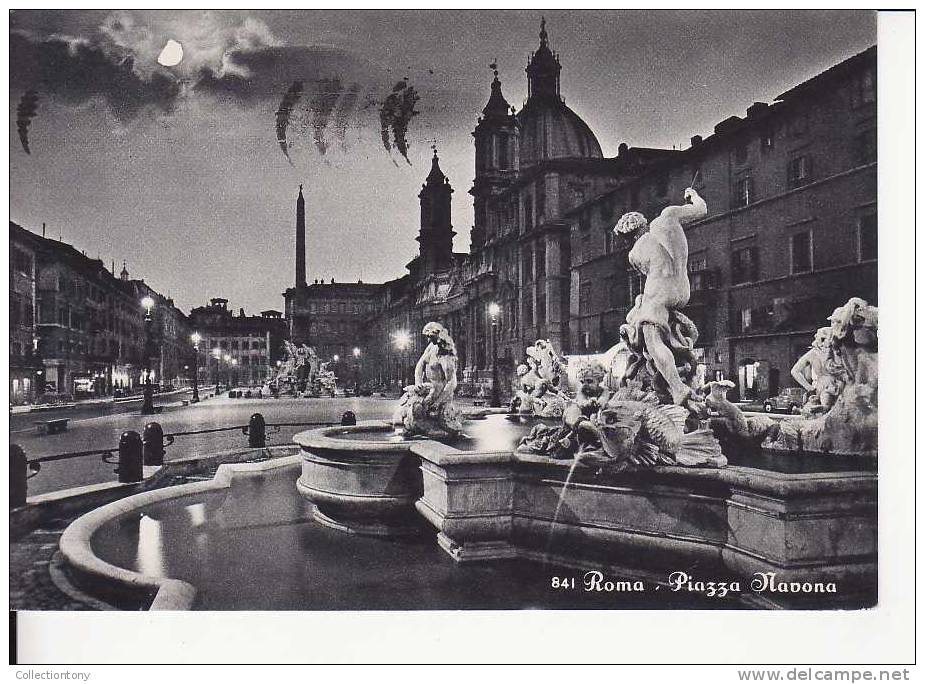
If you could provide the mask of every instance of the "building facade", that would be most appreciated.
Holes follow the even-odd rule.
[[[687,228],[692,297],[685,311],[696,323],[700,333],[697,348],[705,378],[731,378],[746,398],[763,398],[793,384],[789,370],[834,309],[855,295],[877,304],[876,51],[873,47],[777,97],[772,104],[757,102],[748,108],[745,118],[731,117],[717,125],[709,138],[694,137],[689,150],[571,210],[572,276],[569,349],[577,353],[599,353],[619,340],[619,327],[643,284],[626,259],[633,240],[614,236],[611,228],[622,213],[634,210],[653,218],[669,203],[677,203],[691,181],[708,204],[709,216]]]
[[[402,277],[355,292],[330,283],[300,284],[297,253],[297,283],[284,294],[292,337],[341,356],[358,344],[365,353],[364,380],[378,384],[406,383],[420,350],[422,324],[434,319],[448,328],[457,344],[461,394],[483,390],[490,385],[492,364],[497,363],[502,390],[507,390],[525,348],[538,338],[547,338],[564,355],[604,353],[619,341],[619,329],[644,282],[626,260],[633,238],[613,235],[613,227],[624,212],[640,211],[651,220],[667,205],[682,202],[684,188],[693,185],[708,203],[709,216],[687,228],[692,297],[686,311],[700,330],[697,350],[704,378],[733,378],[747,398],[767,396],[792,383],[788,371],[834,308],[853,295],[877,303],[876,47],[871,48],[778,96],[772,104],[756,103],[741,117],[727,117],[706,140],[696,135],[686,151],[620,146],[616,157],[605,159],[594,133],[563,100],[560,58],[551,50],[544,21],[538,47],[527,63],[528,99],[519,113],[506,100],[496,71],[487,103],[473,131],[475,175],[470,191],[475,213],[468,254],[453,253],[450,215],[453,187],[440,168],[437,152],[420,194],[419,252]],[[297,202],[297,245],[304,245],[304,202]],[[343,301],[359,318],[346,317],[332,301]],[[501,312],[493,318],[488,305],[497,304]]]
[[[186,317],[166,298],[141,281],[130,279],[126,269],[117,277],[98,259],[93,259],[68,244],[42,237],[10,222],[11,265],[11,370],[11,400],[25,404],[47,394],[70,395],[78,398],[97,397],[140,390],[146,367],[153,369],[152,381],[163,386],[179,387],[189,381],[184,368],[183,341],[189,339]],[[150,295],[155,302],[149,340],[146,345],[145,312],[139,300]]]
[[[37,395],[44,391],[44,382],[41,377],[43,369],[38,362],[35,313],[36,297],[36,244],[19,229],[14,231],[11,223],[10,248],[10,302],[9,318],[10,340],[10,401],[12,405],[32,403]]]
[[[208,305],[192,309],[189,316],[189,328],[201,336],[197,359],[189,358],[198,369],[200,386],[211,385],[226,385],[261,386],[269,377],[284,354],[283,342],[288,336],[287,324],[279,311],[270,310],[264,311],[258,316],[246,314],[242,307],[236,316],[228,307],[228,299],[213,297]]]

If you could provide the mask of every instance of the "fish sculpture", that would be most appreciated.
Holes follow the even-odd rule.
[[[572,457],[583,465],[597,468],[602,471],[619,471],[634,467],[644,468],[661,465],[693,467],[724,467],[728,462],[722,454],[719,442],[708,427],[686,431],[690,413],[686,408],[671,404],[660,404],[657,395],[634,386],[617,389],[597,413],[575,425],[570,431],[537,427],[521,442],[520,450],[549,455],[557,458]]]

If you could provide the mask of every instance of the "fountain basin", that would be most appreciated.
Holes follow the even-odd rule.
[[[421,495],[422,483],[418,460],[411,452],[411,442],[395,438],[393,428],[386,423],[376,421],[348,427],[326,428],[299,433],[293,439],[302,448],[302,472],[296,484],[299,494],[314,505],[313,517],[319,523],[345,532],[375,536],[403,536],[419,532],[421,527],[414,513],[414,504]]]
[[[363,498],[379,499],[390,484],[396,508],[410,505],[438,531],[437,543],[458,563],[520,558],[580,569],[604,567],[619,575],[664,582],[672,571],[683,571],[705,580],[734,577],[749,584],[760,573],[774,573],[775,582],[833,583],[837,596],[822,596],[820,605],[859,606],[876,602],[877,514],[877,480],[874,462],[817,455],[733,454],[728,467],[722,469],[667,467],[603,476],[578,466],[569,479],[570,463],[512,451],[520,435],[529,430],[529,423],[516,428],[503,416],[493,415],[478,423],[476,439],[443,443],[433,440],[388,441],[389,427],[384,423],[369,423],[347,428],[316,430],[295,437],[303,447],[303,472],[298,485],[303,493],[312,490],[320,473],[328,489],[335,471],[344,505],[361,509],[369,521],[379,514]],[[792,597],[766,594],[750,596],[759,605],[792,606]],[[328,462],[319,469],[319,446]],[[795,606],[812,599],[800,596]],[[343,470],[355,469],[352,479]],[[368,477],[374,467],[378,477]]]

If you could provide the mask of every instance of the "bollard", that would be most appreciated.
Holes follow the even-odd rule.
[[[10,444],[10,508],[14,508],[25,505],[27,497],[27,468],[28,468],[26,455],[22,447],[16,444]]]
[[[347,410],[342,415],[340,423],[343,426],[351,426],[356,425],[357,421],[355,413],[353,411]]]
[[[260,413],[256,413],[251,416],[248,427],[243,428],[243,433],[248,435],[248,446],[262,448],[266,446],[266,427],[264,418]]]
[[[154,466],[161,466],[164,462],[164,436],[162,428],[158,422],[151,422],[144,426],[142,441],[143,441],[143,465]]]
[[[118,475],[118,482],[123,483],[137,482],[143,480],[143,446],[141,436],[135,431],[130,430],[122,433],[119,444],[119,454],[118,467],[114,470]]]

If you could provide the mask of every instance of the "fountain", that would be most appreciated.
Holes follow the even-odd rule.
[[[754,607],[864,607],[876,602],[877,546],[877,465],[868,452],[837,447],[865,444],[876,424],[876,310],[857,299],[833,313],[830,352],[846,370],[846,383],[825,414],[778,420],[744,413],[724,396],[733,384],[722,380],[695,388],[692,349],[697,337],[696,325],[679,311],[689,296],[683,223],[706,215],[706,205],[693,189],[687,189],[685,205],[667,208],[649,227],[640,214],[623,216],[616,230],[640,232],[629,260],[649,277],[621,331],[621,372],[592,360],[581,367],[573,400],[563,379],[555,380],[559,359],[548,343],[533,344],[514,411],[464,416],[454,401],[457,359],[453,339],[442,324],[429,322],[422,331],[428,342],[392,420],[310,430],[294,436],[301,455],[222,471],[217,482],[145,493],[78,519],[61,542],[65,558],[82,573],[150,588],[156,583],[104,541],[121,529],[136,530],[141,519],[203,506],[203,513],[175,513],[183,535],[199,524],[245,530],[257,524],[276,526],[313,524],[345,540],[370,539],[369,558],[398,547],[409,549],[408,563],[434,544],[427,538],[435,529],[437,546],[462,567],[518,568],[536,582],[547,582],[552,568],[602,572],[655,588],[667,588],[673,572],[700,580],[729,579],[745,586],[737,600]],[[813,453],[806,448],[822,445],[830,438],[830,454]],[[856,426],[832,425],[847,416],[857,417]],[[159,591],[165,591],[167,570],[160,569]],[[822,587],[822,595],[788,587]],[[649,593],[652,607],[665,593]],[[131,532],[140,552],[141,532]]]
[[[285,340],[286,354],[273,376],[267,379],[263,393],[269,396],[314,396],[334,396],[336,380],[334,372],[327,368],[328,363],[322,361],[313,348],[306,345],[298,346]]]

